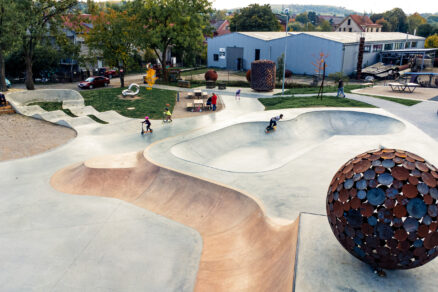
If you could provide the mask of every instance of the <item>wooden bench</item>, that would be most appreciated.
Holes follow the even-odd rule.
[[[182,80],[178,80],[177,85],[180,87],[190,88],[190,81]]]

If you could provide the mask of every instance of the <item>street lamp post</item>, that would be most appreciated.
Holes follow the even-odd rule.
[[[285,42],[284,56],[283,65],[283,76],[282,91],[282,95],[284,95],[285,79],[286,62],[287,46],[287,39],[288,33],[287,35],[288,26],[287,28],[288,24],[289,13],[288,9],[285,10],[286,16],[285,14],[286,18],[285,31],[286,35]]]

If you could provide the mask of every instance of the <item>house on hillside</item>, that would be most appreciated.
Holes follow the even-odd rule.
[[[382,26],[383,25],[373,23],[371,19],[367,16],[366,15],[362,16],[354,14],[348,16],[336,27],[336,31],[341,32],[381,32]]]
[[[354,74],[357,67],[359,48],[359,40],[362,35],[365,39],[364,52],[362,66],[366,67],[381,61],[381,53],[408,48],[413,49],[423,49],[425,38],[398,32],[359,32],[355,33],[343,32],[287,32],[234,32],[232,33],[209,39],[207,57],[208,67],[213,67],[231,70],[247,70],[251,68],[251,63],[256,60],[266,59],[276,62],[286,49],[286,68],[296,74],[315,75],[315,67],[312,63],[316,62],[322,52],[326,57],[326,74],[341,72],[347,75]]]
[[[230,24],[228,20],[219,20],[217,21],[211,21],[210,23],[213,28],[214,29],[213,34],[214,37],[219,36],[230,33]]]
[[[319,20],[322,21],[324,20],[329,22],[334,30],[335,30],[335,28],[339,26],[344,19],[344,17],[337,16],[331,15],[318,15]]]

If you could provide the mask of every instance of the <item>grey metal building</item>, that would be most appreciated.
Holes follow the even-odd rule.
[[[326,54],[327,74],[339,72],[349,75],[356,71],[359,49],[359,41],[361,36],[365,37],[365,47],[363,59],[363,68],[379,61],[379,52],[399,49],[412,48],[424,48],[425,38],[398,32],[361,33],[341,32],[287,32],[261,32],[237,32],[217,37],[208,40],[208,67],[225,68],[231,70],[248,70],[254,60],[265,59],[276,61],[284,52],[287,45],[286,60],[286,68],[297,74],[306,74],[311,75],[315,74],[315,67],[312,63],[316,62],[320,53]]]

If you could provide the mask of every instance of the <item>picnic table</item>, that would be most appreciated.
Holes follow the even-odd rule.
[[[421,86],[420,85],[416,83],[389,83],[388,85],[390,86],[392,91],[397,92],[406,92],[413,93],[417,87]]]

